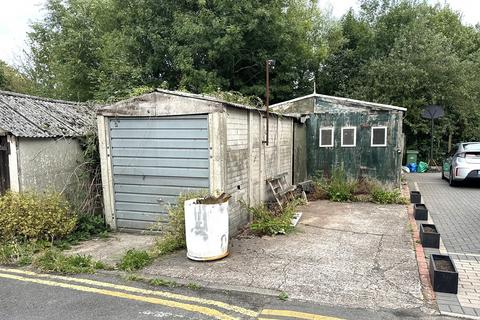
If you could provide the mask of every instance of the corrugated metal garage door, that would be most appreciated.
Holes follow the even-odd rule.
[[[207,115],[184,116],[151,118],[137,118],[111,119],[110,124],[114,193],[115,199],[116,221],[118,228],[141,229],[150,229],[152,224],[160,220],[166,220],[168,205],[176,203],[176,199],[179,194],[191,190],[209,189],[209,158],[208,125]]]

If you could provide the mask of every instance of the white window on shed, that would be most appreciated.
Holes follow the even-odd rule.
[[[356,127],[342,127],[341,131],[341,146],[344,147],[355,147],[356,145]]]
[[[371,130],[371,146],[374,147],[383,147],[387,146],[387,127],[381,126],[379,127],[372,127]]]
[[[322,147],[333,147],[334,145],[334,129],[333,127],[329,127],[327,128],[322,128],[320,129],[319,146]]]

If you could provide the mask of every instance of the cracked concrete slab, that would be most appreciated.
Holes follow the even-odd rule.
[[[317,201],[309,204],[301,209],[303,216],[295,232],[286,236],[236,239],[232,239],[230,256],[222,260],[213,262],[195,262],[187,259],[184,251],[159,259],[142,271],[148,276],[173,278],[217,287],[234,286],[250,289],[264,289],[287,292],[290,298],[327,305],[374,309],[416,310],[425,308],[411,236],[409,232],[406,207],[398,205],[379,205],[368,203],[333,203],[326,201]]]

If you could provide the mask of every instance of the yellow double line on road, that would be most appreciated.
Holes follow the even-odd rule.
[[[123,291],[153,296],[160,296],[166,298],[185,301],[217,307],[222,309],[253,318],[263,315],[268,316],[277,316],[300,319],[325,320],[339,320],[335,318],[294,311],[265,309],[261,313],[238,306],[232,305],[219,301],[183,295],[162,291],[157,291],[138,288],[93,280],[38,273],[22,270],[6,268],[0,268],[0,272],[8,272],[6,273],[0,273],[0,278],[4,278],[14,280],[64,288],[79,291],[98,294],[120,298],[156,304],[202,314],[218,319],[236,319],[236,318],[211,308],[199,305],[185,303],[176,301],[138,295],[122,292]],[[85,286],[55,281],[51,280],[59,280],[63,281],[80,283],[90,286]],[[96,288],[91,286],[120,290],[122,291],[116,291]]]

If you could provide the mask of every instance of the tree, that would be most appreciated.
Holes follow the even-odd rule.
[[[77,100],[101,99],[106,100],[126,96],[138,86],[162,86],[172,89],[182,89],[194,92],[204,92],[220,90],[237,91],[249,95],[264,96],[264,64],[266,59],[275,59],[277,63],[272,79],[272,96],[274,101],[288,99],[294,94],[303,94],[313,90],[312,79],[317,75],[327,52],[325,17],[321,14],[315,1],[305,0],[274,0],[260,1],[212,0],[166,1],[146,0],[48,0],[46,19],[33,25],[33,32],[29,33],[30,45],[30,62],[29,73],[36,82],[41,84],[48,95]]]
[[[4,62],[0,60],[0,90],[10,91],[27,94],[33,94],[35,90],[34,84],[24,75],[16,69],[10,66]]]
[[[479,70],[480,34],[476,28],[463,25],[458,14],[447,7],[431,6],[422,1],[384,1],[367,0],[362,2],[362,9],[358,15],[352,11],[346,14],[341,21],[342,29],[345,40],[342,46],[326,59],[325,76],[320,83],[328,93],[372,101],[402,106],[408,109],[404,124],[407,147],[420,149],[422,158],[427,156],[430,131],[429,123],[421,117],[422,108],[430,104],[441,104],[446,110],[446,116],[439,121],[435,135],[439,157],[446,149],[449,134],[457,141],[475,139],[480,139],[478,125],[480,108],[478,103],[480,82],[476,75]]]

